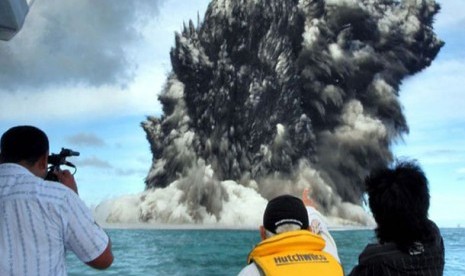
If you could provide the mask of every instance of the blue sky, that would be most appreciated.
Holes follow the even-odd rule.
[[[141,0],[135,4],[130,0],[122,0],[118,7],[111,6],[111,1],[80,1],[36,0],[21,32],[9,42],[0,41],[0,129],[1,134],[10,127],[19,124],[33,124],[47,132],[51,141],[51,152],[57,152],[64,146],[81,152],[80,157],[71,159],[78,167],[76,175],[81,197],[88,205],[95,205],[106,199],[128,194],[136,194],[144,190],[143,181],[151,164],[149,145],[140,124],[147,115],[161,115],[161,107],[156,99],[170,70],[169,51],[174,43],[174,31],[180,31],[183,23],[192,18],[196,23],[198,13],[202,18],[209,1],[205,0],[188,1],[174,0],[157,1]],[[443,0],[441,13],[436,17],[435,30],[446,44],[430,68],[404,81],[400,96],[411,132],[393,147],[395,155],[418,159],[430,180],[431,200],[430,217],[442,226],[465,226],[465,206],[462,202],[465,195],[465,79],[465,0]],[[99,10],[105,10],[106,16],[98,16]]]

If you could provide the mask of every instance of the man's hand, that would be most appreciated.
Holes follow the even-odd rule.
[[[316,208],[316,205],[314,201],[310,198],[310,190],[309,188],[305,188],[302,193],[302,200],[305,206],[310,206]]]
[[[60,183],[67,187],[71,189],[77,194],[78,194],[77,184],[76,183],[74,177],[70,172],[69,170],[63,170],[58,171],[55,171],[53,172],[57,177]]]
[[[302,193],[302,201],[304,202],[305,206],[312,207],[314,210],[310,212],[316,213],[316,205],[315,201],[312,200],[311,196],[311,192],[310,188],[305,188]],[[322,229],[321,223],[320,219],[315,219],[313,215],[312,217],[309,212],[309,230],[314,233],[317,234],[321,235]],[[309,211],[310,211],[308,207],[307,209]]]

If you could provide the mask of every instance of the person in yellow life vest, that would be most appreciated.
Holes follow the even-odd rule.
[[[313,223],[319,233],[314,233],[310,230],[313,228],[309,223],[309,212],[315,211],[314,207],[306,208],[301,199],[290,195],[281,195],[269,201],[266,207],[263,218],[263,225],[259,227],[262,240],[250,253],[247,260],[248,265],[241,270],[238,276],[255,276],[264,275],[268,276],[281,275],[329,275],[344,275],[343,270],[338,257],[336,246],[323,221],[316,221],[319,217],[312,213]],[[322,236],[323,231],[327,232]],[[325,239],[328,239],[328,245]]]

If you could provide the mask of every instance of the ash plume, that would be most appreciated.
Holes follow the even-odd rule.
[[[298,194],[304,187],[311,187],[315,199],[323,214],[367,223],[351,212],[349,207],[362,205],[363,179],[372,168],[392,162],[393,156],[390,146],[409,131],[398,97],[402,80],[429,66],[443,45],[432,30],[433,18],[440,6],[433,0],[254,0],[212,0],[202,22],[195,24],[191,21],[175,37],[175,45],[170,54],[173,69],[159,98],[164,113],[160,118],[150,117],[142,123],[153,154],[153,163],[146,180],[146,191],[174,186],[182,191],[172,199],[186,205],[186,214],[198,222],[203,220],[202,214],[208,213],[220,221],[224,205],[231,197],[229,186],[221,184],[228,180],[254,190],[267,199],[284,192]],[[140,217],[145,221],[158,215],[149,208]]]

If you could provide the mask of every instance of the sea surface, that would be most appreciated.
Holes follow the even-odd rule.
[[[260,239],[258,231],[246,230],[210,230],[206,229],[186,230],[124,229],[108,229],[107,232],[112,240],[115,259],[113,264],[108,270],[100,271],[90,268],[83,264],[70,252],[67,257],[68,273],[73,276],[94,275],[109,275],[130,276],[153,275],[236,275],[245,266],[248,253]],[[367,243],[375,241],[373,230],[339,230],[331,232],[338,246],[339,254],[346,274],[348,274],[357,262],[358,255]],[[465,275],[465,228],[440,229],[445,242],[446,262],[444,275],[452,276]]]

